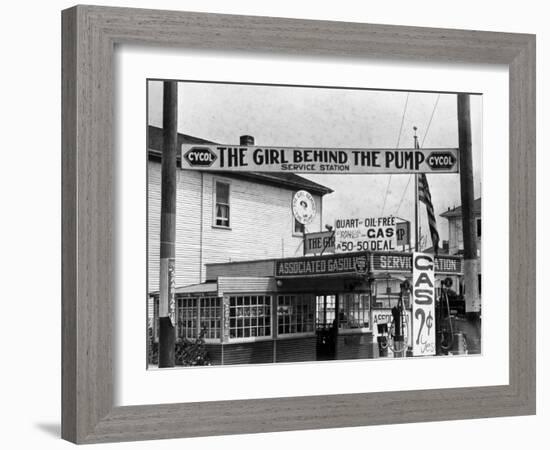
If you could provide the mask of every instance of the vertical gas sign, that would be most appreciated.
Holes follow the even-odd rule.
[[[413,294],[413,356],[424,356],[435,355],[435,292],[434,257],[432,254],[413,252],[413,284],[412,286]]]

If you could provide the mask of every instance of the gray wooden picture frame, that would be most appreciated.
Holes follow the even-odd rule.
[[[533,414],[535,410],[535,105],[535,39],[534,35],[305,20],[87,6],[78,6],[62,11],[62,438],[78,443],[85,443],[265,432]],[[422,61],[504,64],[509,68],[510,179],[509,190],[510,271],[509,286],[509,384],[497,386],[285,398],[114,407],[112,350],[115,270],[113,259],[114,176],[113,165],[116,150],[113,143],[113,56],[115,45],[125,43],[201,49],[260,51],[269,54],[317,55],[360,58],[377,57]]]

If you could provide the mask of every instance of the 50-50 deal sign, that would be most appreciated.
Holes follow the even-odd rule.
[[[458,149],[401,149],[331,148],[273,147],[218,145],[214,144],[183,144],[181,148],[181,169],[225,171],[289,172],[296,173],[428,173],[458,173]]]
[[[389,251],[396,250],[396,218],[391,215],[386,217],[362,217],[337,219],[335,222],[335,249],[336,253],[347,253],[361,251]]]

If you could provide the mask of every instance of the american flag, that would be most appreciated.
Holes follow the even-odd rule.
[[[431,237],[435,255],[438,251],[439,239],[439,235],[437,229],[436,220],[430,192],[428,182],[425,173],[420,173],[418,177],[418,199],[426,205],[428,219]]]

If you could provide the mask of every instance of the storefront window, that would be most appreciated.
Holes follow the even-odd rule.
[[[279,335],[313,332],[314,320],[315,296],[305,294],[303,295],[280,295],[276,298],[278,303],[277,310],[278,332]]]
[[[341,295],[339,321],[339,329],[349,329],[370,328],[370,315],[369,294],[348,293]]]
[[[183,338],[194,339],[198,336],[197,329],[198,321],[197,298],[178,298],[177,301],[176,313],[177,321],[177,338],[181,339]]]
[[[236,296],[230,297],[230,338],[243,338],[266,337],[271,336],[271,296],[250,295],[248,296]]]
[[[199,313],[200,330],[204,332],[204,339],[219,339],[221,330],[221,299],[216,297],[200,298],[200,315]]]
[[[194,298],[185,297],[183,298],[177,298],[176,316],[177,326],[177,338],[181,339],[185,338],[190,339],[196,339],[202,331],[204,339],[219,339],[221,334],[221,299],[216,297],[208,297]]]
[[[386,279],[376,280],[375,285],[373,308],[382,309],[390,309],[398,305],[400,297],[402,280],[390,278]],[[403,304],[405,308],[410,308],[410,299],[408,294],[403,295]]]
[[[332,327],[335,319],[335,309],[336,295],[323,295],[316,297],[316,315],[317,313],[316,327],[319,329],[328,328]]]

